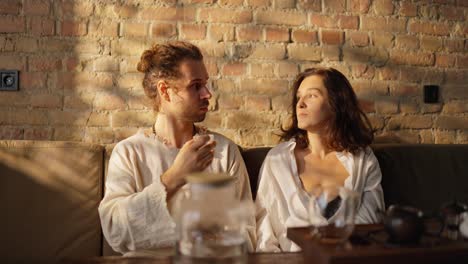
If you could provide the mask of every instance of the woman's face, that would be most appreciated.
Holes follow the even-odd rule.
[[[296,93],[297,99],[296,112],[298,123],[298,128],[311,132],[319,132],[324,128],[331,116],[331,110],[328,101],[328,93],[321,76],[317,75],[313,75],[305,78],[301,83]]]

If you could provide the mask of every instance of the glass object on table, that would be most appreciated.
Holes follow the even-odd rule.
[[[298,197],[305,194],[305,204],[307,204],[307,221],[310,225],[312,239],[323,245],[339,245],[347,242],[353,231],[355,223],[355,217],[358,195],[358,193],[343,186],[329,186],[329,187],[321,189],[312,193],[294,193],[292,203],[299,201],[295,198],[304,199],[304,197]],[[292,205],[293,211],[297,210],[294,204]]]
[[[253,217],[253,206],[250,202],[236,200],[234,179],[230,175],[213,173],[196,173],[186,177],[189,188],[183,189],[183,195],[179,196],[176,207],[175,214],[177,225],[178,241],[176,245],[176,263],[234,263],[239,264],[247,262],[247,225],[249,217]]]

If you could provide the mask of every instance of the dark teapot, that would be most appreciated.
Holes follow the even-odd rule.
[[[418,243],[425,230],[424,221],[424,215],[422,211],[416,208],[408,206],[395,205],[391,205],[383,215],[384,221],[384,227],[389,236],[389,242],[399,244],[411,244]]]

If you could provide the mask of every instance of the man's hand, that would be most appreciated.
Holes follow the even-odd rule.
[[[172,194],[185,183],[185,176],[190,173],[202,171],[211,164],[214,156],[214,149],[216,145],[216,141],[211,141],[209,135],[203,135],[201,136],[197,136],[185,143],[178,154],[173,164],[161,177],[161,181],[165,186],[168,194]]]

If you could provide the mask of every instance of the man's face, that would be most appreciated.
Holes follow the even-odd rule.
[[[169,82],[169,89],[167,90],[170,98],[166,108],[167,113],[182,121],[196,122],[200,122],[204,120],[207,112],[208,111],[209,101],[212,95],[207,86],[207,84],[209,77],[203,61],[191,60],[185,60],[180,63],[179,69],[181,76],[180,78]],[[171,89],[173,87],[176,89]]]

